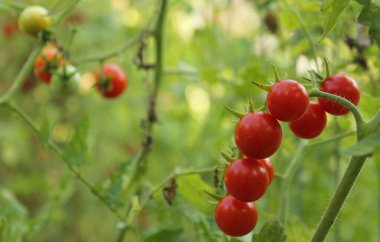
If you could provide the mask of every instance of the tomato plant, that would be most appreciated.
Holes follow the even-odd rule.
[[[124,92],[127,87],[127,79],[126,75],[122,69],[118,66],[117,65],[109,64],[110,65],[106,65],[102,68],[101,73],[96,75],[97,83],[97,88],[100,93],[106,98],[114,98],[119,96]]]
[[[16,20],[11,19],[9,20],[8,20],[2,24],[2,31],[4,35],[8,38],[9,38],[15,35],[18,31],[18,24]]]
[[[215,209],[215,219],[216,223],[221,230],[228,235],[237,237],[242,236],[250,232],[256,225],[258,218],[257,209],[255,204],[251,202],[243,202],[238,200],[233,197],[228,195],[221,200],[218,204]]]
[[[39,6],[29,6],[22,11],[19,17],[18,23],[21,31],[26,33],[32,36],[37,36],[40,31],[45,30],[49,28],[51,24],[51,20],[48,14],[48,10],[43,7]]]
[[[238,159],[231,162],[226,171],[224,180],[225,182],[226,188],[229,194],[241,201],[250,202],[258,200],[259,198],[263,196],[269,184],[270,179],[267,171],[266,166],[259,161],[251,158],[241,158],[243,159]]]
[[[355,105],[358,105],[360,98],[360,93],[359,88],[355,80],[345,75],[340,74],[330,76],[322,82],[321,87],[320,85],[320,90],[328,93],[337,95],[347,99]],[[318,101],[325,110],[329,113],[335,115],[343,115],[349,112],[348,108],[336,102],[322,98],[318,98]]]
[[[279,147],[281,143],[282,135],[282,131],[280,126],[278,122],[271,114],[259,111],[260,112],[252,112],[245,115],[240,119],[236,126],[235,131],[235,141],[238,148],[244,155],[250,158],[263,159],[268,157],[274,154]]]

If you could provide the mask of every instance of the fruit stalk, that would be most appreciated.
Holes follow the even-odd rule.
[[[312,238],[311,242],[322,242],[326,237],[336,219],[336,218],[348,196],[368,156],[366,155],[364,156],[356,156],[352,157],[344,175],[336,190],[334,195],[327,208]]]

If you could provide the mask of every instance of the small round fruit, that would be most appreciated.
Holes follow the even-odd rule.
[[[49,28],[51,24],[51,20],[49,16],[48,17],[48,12],[44,7],[38,6],[29,6],[22,11],[19,17],[19,27],[21,31],[28,34],[32,36],[38,36],[39,31],[45,30]]]
[[[271,114],[259,111],[261,112],[252,112],[248,113],[242,117],[236,126],[234,135],[236,144],[238,148],[246,157],[258,159],[263,159],[269,157],[274,154],[279,147],[281,143],[282,136],[282,132],[281,127],[279,123]]]
[[[80,74],[74,66],[70,65],[64,65],[66,66],[59,67],[53,75],[50,86],[53,93],[57,94],[58,95],[71,95],[77,93],[79,89],[80,80],[81,76]]]
[[[309,97],[307,92],[305,88],[299,83],[293,80],[282,80],[275,83],[270,89],[268,93],[266,102],[269,112],[277,119],[281,121],[287,122],[295,120],[301,117],[306,111],[308,107],[309,101]]]
[[[227,168],[224,178],[225,183],[228,193],[237,199],[243,201],[248,202],[252,202],[257,200],[262,197],[265,193],[269,184],[269,176],[267,171],[264,165],[258,160],[250,158],[242,158],[232,161],[231,163]]]
[[[299,119],[295,121],[289,122],[289,126],[292,132],[297,136],[301,138],[307,139],[311,139],[316,137],[320,135],[324,129],[326,125],[327,121],[327,116],[325,111],[319,103],[314,102],[310,102],[309,108],[305,114]]]
[[[63,66],[64,62],[62,58],[58,52],[57,49],[47,49],[39,56],[37,58],[34,64],[34,72],[36,76],[44,82],[48,84],[50,83],[52,75],[52,71],[56,70],[59,66]]]
[[[323,82],[320,87],[321,91],[340,96],[348,100],[354,104],[354,105],[358,105],[360,98],[360,91],[358,86],[355,80],[345,75],[341,74],[337,74],[329,77],[325,80]],[[342,105],[334,101],[322,98],[318,98],[318,101],[325,110],[327,112],[333,115],[343,115],[348,113],[349,109]]]
[[[216,223],[221,230],[226,234],[231,236],[238,237],[245,235],[252,231],[257,224],[258,216],[257,208],[253,202],[243,202],[229,195],[220,200],[216,207],[215,212],[215,219]]]
[[[126,75],[122,69],[118,66],[113,64],[108,64],[110,65],[105,65],[102,69],[102,74],[97,74],[96,78],[98,83],[97,86],[98,91],[106,98],[114,98],[119,96],[123,93],[127,86],[127,79]]]
[[[261,159],[259,160],[265,167],[268,174],[269,179],[269,183],[270,185],[274,177],[275,173],[274,166],[272,160],[268,158],[264,159]]]

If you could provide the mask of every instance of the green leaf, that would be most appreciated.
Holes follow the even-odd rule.
[[[212,193],[214,189],[204,182],[199,174],[195,174],[193,175],[179,177],[177,181],[178,189],[178,193],[186,199],[188,203],[200,211],[206,214],[211,214],[215,206],[209,203],[210,197],[205,191]]]
[[[176,242],[180,241],[180,237],[183,232],[183,230],[181,229],[172,230],[168,229],[163,229],[145,238],[145,241],[148,242]]]
[[[77,127],[74,136],[68,145],[66,151],[65,149],[64,155],[65,159],[73,165],[78,166],[82,165],[82,164],[86,163],[89,157],[88,152],[88,139],[89,123],[89,119],[85,118],[87,119],[82,120]]]
[[[40,137],[40,138],[44,144],[48,144],[49,140],[50,140],[51,130],[51,128],[48,119],[45,118],[41,126],[39,135]]]
[[[252,242],[285,242],[286,240],[286,236],[284,232],[284,228],[283,227],[278,220],[273,220],[275,221],[270,221],[265,224],[262,228],[258,234],[254,234],[252,238]]]
[[[377,148],[380,146],[380,129],[374,133],[370,135],[369,135],[343,152],[345,154],[353,156],[359,156],[366,155],[371,153]]]
[[[376,40],[378,47],[380,44],[380,25],[378,24],[380,20],[380,6],[372,1],[368,0],[357,0],[357,2],[364,6],[358,18],[359,23],[369,27],[369,35]]]
[[[324,31],[321,39],[325,38],[327,34],[331,31],[336,24],[339,17],[351,3],[351,0],[325,0],[322,5],[321,10],[325,17]]]

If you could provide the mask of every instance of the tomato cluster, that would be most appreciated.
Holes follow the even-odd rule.
[[[40,80],[50,85],[53,92],[58,94],[62,94],[66,95],[76,93],[80,85],[81,76],[76,67],[70,64],[68,60],[66,60],[57,48],[47,48],[36,58],[34,65],[34,73]],[[118,66],[114,64],[108,64],[103,66],[100,72],[95,72],[95,85],[104,98],[110,99],[120,96],[125,90],[127,86],[127,77],[123,70]]]
[[[219,228],[225,233],[231,236],[242,236],[252,231],[258,221],[258,213],[254,202],[263,196],[274,177],[274,167],[272,161],[269,157],[273,155],[280,146],[282,138],[282,131],[279,121],[287,122],[290,129],[296,136],[306,139],[311,139],[320,135],[326,126],[327,120],[326,112],[335,115],[342,115],[350,111],[339,103],[319,97],[318,102],[310,101],[309,96],[304,86],[293,80],[277,80],[272,86],[264,88],[268,91],[266,105],[268,112],[262,111],[253,111],[252,101],[250,104],[250,112],[243,114],[233,110],[234,114],[240,116],[240,120],[236,125],[234,134],[236,146],[241,153],[241,157],[231,160],[225,171],[224,178],[225,186],[228,194],[220,200],[215,210],[215,221]],[[340,96],[357,105],[360,98],[360,92],[357,84],[353,79],[344,75],[333,75],[324,79],[320,86],[321,91]]]
[[[75,93],[79,90],[81,78],[80,74],[75,66],[71,64],[67,57],[68,56],[63,47],[59,46],[56,40],[53,43],[54,47],[46,47],[36,59],[34,63],[34,73],[36,77],[44,83],[49,84],[53,93],[60,95],[66,95]],[[94,71],[94,77],[95,81],[94,85],[102,96],[107,99],[119,97],[127,88],[127,77],[123,70],[118,66],[114,64],[107,64],[102,67],[100,71]],[[50,36],[48,29],[51,25],[51,19],[48,10],[40,6],[28,6],[21,13],[18,20],[18,24],[21,31],[32,36],[36,37],[42,32],[47,33],[46,36]],[[11,34],[10,26],[5,26],[5,34]],[[26,88],[30,84],[30,80],[26,80]],[[84,19],[80,19],[82,24]],[[44,34],[42,38],[43,40],[45,35]]]

